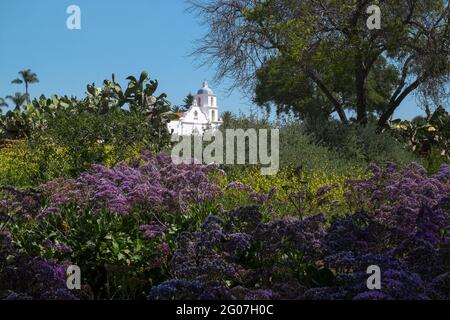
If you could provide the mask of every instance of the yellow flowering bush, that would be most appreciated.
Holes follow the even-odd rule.
[[[65,147],[57,146],[51,143],[39,140],[39,142],[26,140],[10,140],[2,143],[0,147],[0,185],[12,185],[20,187],[28,187],[37,185],[58,177],[74,177],[74,170],[77,166],[77,158],[69,148]],[[103,159],[102,164],[106,166],[111,167],[121,161],[129,162],[138,156],[141,146],[137,145],[130,145],[124,150],[111,145],[102,145],[100,149],[97,145],[92,147],[96,153],[100,153],[99,157]]]
[[[35,186],[57,177],[69,177],[72,166],[72,160],[67,148],[55,146],[49,143],[36,145],[24,140],[20,140],[5,144],[0,151],[0,185],[12,185],[22,187],[28,187]]]
[[[127,146],[123,149],[117,150],[120,149],[112,145],[105,145],[103,149],[104,154],[105,158],[103,165],[107,167],[112,167],[121,161],[123,161],[129,164],[132,161],[140,156],[140,150],[146,147],[142,144],[135,144]]]
[[[42,144],[37,147],[32,145],[29,141],[20,140],[8,141],[1,144],[0,151],[0,185],[12,185],[22,187],[34,186],[47,181],[53,178],[67,176],[70,169],[70,158],[68,152],[64,148],[58,147],[48,144]]]
[[[30,181],[34,180],[39,171],[39,167],[37,161],[29,151],[25,142],[19,141],[11,142],[9,141],[2,144],[0,151],[0,185],[11,185],[24,186],[30,184]]]
[[[344,196],[345,182],[349,179],[361,179],[368,176],[367,170],[357,167],[345,172],[333,170],[324,163],[323,169],[305,169],[301,170],[290,167],[281,168],[276,175],[262,175],[258,167],[250,167],[233,175],[218,177],[219,184],[224,191],[222,205],[224,210],[246,205],[257,204],[261,206],[264,212],[271,216],[276,212],[279,215],[288,215],[293,216],[306,215],[320,211],[324,213],[346,210],[346,201]],[[326,199],[317,196],[321,187],[333,186],[326,193]],[[245,187],[247,192],[242,192]]]

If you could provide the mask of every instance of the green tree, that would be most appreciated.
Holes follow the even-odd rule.
[[[301,71],[292,68],[292,61],[287,61],[281,55],[268,61],[257,71],[254,102],[261,107],[275,106],[278,115],[291,112],[300,119],[311,119],[328,118],[334,111],[333,106],[317,85]],[[391,66],[387,64],[385,59],[380,59],[376,64],[369,75],[367,86],[367,109],[370,114],[379,115],[387,109],[387,102],[395,87],[396,81],[398,80],[396,70]],[[330,72],[326,74],[327,81],[335,92],[340,92],[339,101],[345,108],[345,110],[354,111],[356,93],[354,89],[353,79],[343,72]]]
[[[226,128],[235,120],[236,120],[236,116],[231,112],[230,111],[226,111],[221,114],[221,115],[223,123],[222,124],[223,127]]]
[[[172,106],[172,112],[176,113],[185,112],[193,105],[194,100],[194,96],[190,93],[183,99],[183,105],[176,105]]]
[[[435,101],[447,94],[450,75],[450,53],[449,0],[397,0],[376,2],[381,9],[382,25],[381,30],[369,30],[366,24],[369,14],[365,11],[374,1],[366,0],[296,0],[270,0],[266,1],[246,0],[194,0],[191,9],[198,14],[209,28],[194,53],[217,65],[217,79],[234,78],[234,86],[255,88],[256,72],[275,57],[281,57],[301,80],[306,77],[329,103],[343,123],[348,122],[345,109],[356,110],[358,123],[365,124],[368,120],[371,89],[370,84],[374,79],[374,70],[384,58],[386,65],[395,69],[397,77],[394,88],[385,102],[385,107],[379,118],[378,125],[382,128],[402,102],[412,93],[420,93]],[[351,99],[344,99],[349,91],[336,84],[336,79],[353,87]]]
[[[8,107],[8,105],[3,98],[0,98],[0,109],[3,107]]]
[[[184,109],[184,111],[188,110],[189,107],[193,105],[194,100],[194,96],[190,93],[184,98],[183,103],[185,104],[183,105]]]
[[[16,112],[21,110],[21,106],[26,102],[28,98],[27,95],[19,92],[16,92],[14,96],[9,95],[5,98],[9,100],[14,104]]]
[[[29,95],[29,89],[28,89],[30,84],[38,83],[39,81],[37,74],[33,72],[29,69],[24,69],[26,70],[19,71],[19,73],[20,77],[13,80],[12,81],[11,83],[16,84],[20,84],[24,83],[25,85],[26,102],[30,102]]]

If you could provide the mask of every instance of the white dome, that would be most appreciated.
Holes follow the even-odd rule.
[[[208,85],[207,81],[205,81],[202,88],[198,90],[197,94],[203,94],[214,95],[213,91],[208,87]]]

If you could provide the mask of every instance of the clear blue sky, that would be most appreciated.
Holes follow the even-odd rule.
[[[189,55],[197,40],[206,30],[199,23],[196,17],[186,11],[187,3],[183,0],[0,0],[0,98],[18,91],[23,91],[23,87],[9,83],[17,76],[19,70],[30,68],[39,75],[40,83],[31,86],[30,91],[32,98],[42,93],[48,96],[52,94],[83,96],[88,83],[94,82],[100,86],[103,79],[109,78],[114,71],[117,80],[123,84],[128,75],[137,75],[143,70],[149,71],[150,77],[159,81],[159,92],[166,92],[172,104],[181,104],[184,97],[190,92],[195,93],[204,79],[211,81],[215,70],[207,67],[197,68],[194,58]],[[230,96],[227,92],[227,83],[210,83],[218,96],[220,111],[249,112],[250,106],[241,92],[234,91]],[[66,28],[67,7],[73,3],[81,8],[81,30],[70,30]],[[414,99],[410,99],[401,106],[396,116],[410,118],[422,111],[414,105]]]

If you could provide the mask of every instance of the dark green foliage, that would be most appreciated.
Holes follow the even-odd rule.
[[[365,168],[372,162],[383,163],[389,161],[404,164],[417,159],[407,148],[388,133],[376,133],[376,125],[372,123],[365,127],[355,124],[343,125],[337,121],[322,119],[311,119],[302,122],[292,121],[282,121],[272,122],[265,118],[259,119],[255,117],[235,116],[231,115],[222,128],[241,128],[245,130],[250,128],[259,129],[280,128],[280,165],[285,166],[289,165],[312,170],[316,169],[321,170],[324,165],[335,171],[345,172],[356,167]]]
[[[152,151],[158,151],[170,145],[170,137],[166,123],[176,116],[170,112],[170,105],[166,98],[165,94],[155,95],[158,85],[158,81],[148,79],[148,75],[144,70],[138,79],[132,76],[128,77],[127,89],[123,90],[112,75],[112,80],[104,80],[102,88],[98,88],[93,84],[87,86],[87,95],[82,101],[75,98],[53,96],[49,98],[43,96],[26,105],[23,111],[19,108],[4,115],[0,115],[0,138],[19,139],[27,138],[27,143],[32,153],[43,154],[41,150],[50,149],[55,150],[65,157],[60,160],[66,162],[62,166],[69,167],[69,172],[65,171],[64,176],[76,176],[81,172],[89,168],[93,163],[105,163],[110,166],[122,160],[128,159],[142,147]],[[40,169],[42,176],[46,176],[47,171],[43,162]]]
[[[108,165],[112,165],[119,161],[130,157],[130,153],[142,147],[157,150],[162,142],[151,127],[147,124],[145,116],[140,113],[119,109],[100,114],[85,112],[79,112],[72,114],[62,111],[55,114],[47,123],[47,129],[35,136],[32,142],[36,149],[48,143],[64,148],[70,156],[72,172],[70,176],[74,176],[90,168],[91,164],[109,162]]]
[[[370,123],[365,127],[355,124],[343,125],[335,121],[320,121],[314,123],[310,122],[306,124],[306,130],[312,134],[316,141],[331,149],[336,151],[341,160],[358,162],[367,165],[372,162],[383,163],[390,161],[402,164],[406,164],[417,159],[406,147],[387,132],[378,134],[376,124]]]
[[[259,106],[266,107],[274,104],[278,115],[292,113],[301,119],[327,119],[335,111],[333,106],[317,85],[300,69],[293,68],[294,62],[281,56],[268,60],[258,71],[254,100]],[[380,114],[386,110],[388,100],[394,89],[396,81],[398,81],[395,69],[386,63],[386,59],[380,59],[368,76],[367,101],[367,109],[368,113]],[[346,61],[341,59],[339,68],[331,70],[323,69],[324,80],[332,86],[332,90],[340,93],[340,100],[346,111],[355,111],[356,99],[354,80],[347,72],[350,68],[345,65]]]
[[[257,73],[262,70],[263,85],[259,89],[263,97],[262,102],[277,100],[282,107],[292,105],[302,112],[317,107],[335,111],[343,123],[348,122],[345,109],[356,110],[356,121],[365,126],[373,111],[381,111],[378,123],[379,127],[384,127],[390,118],[405,99],[413,93],[421,92],[428,100],[443,101],[448,91],[450,69],[449,22],[449,1],[440,0],[379,1],[375,2],[342,0],[326,1],[305,0],[301,1],[282,0],[262,1],[240,0],[193,0],[190,8],[198,14],[207,28],[203,37],[198,42],[194,52],[217,67],[216,76],[221,79],[230,78],[234,81],[232,87],[253,89],[257,83]],[[367,10],[370,4],[376,4],[381,11],[381,30],[369,30],[367,26]],[[275,95],[282,92],[280,98]],[[326,99],[325,105],[320,102]]]

